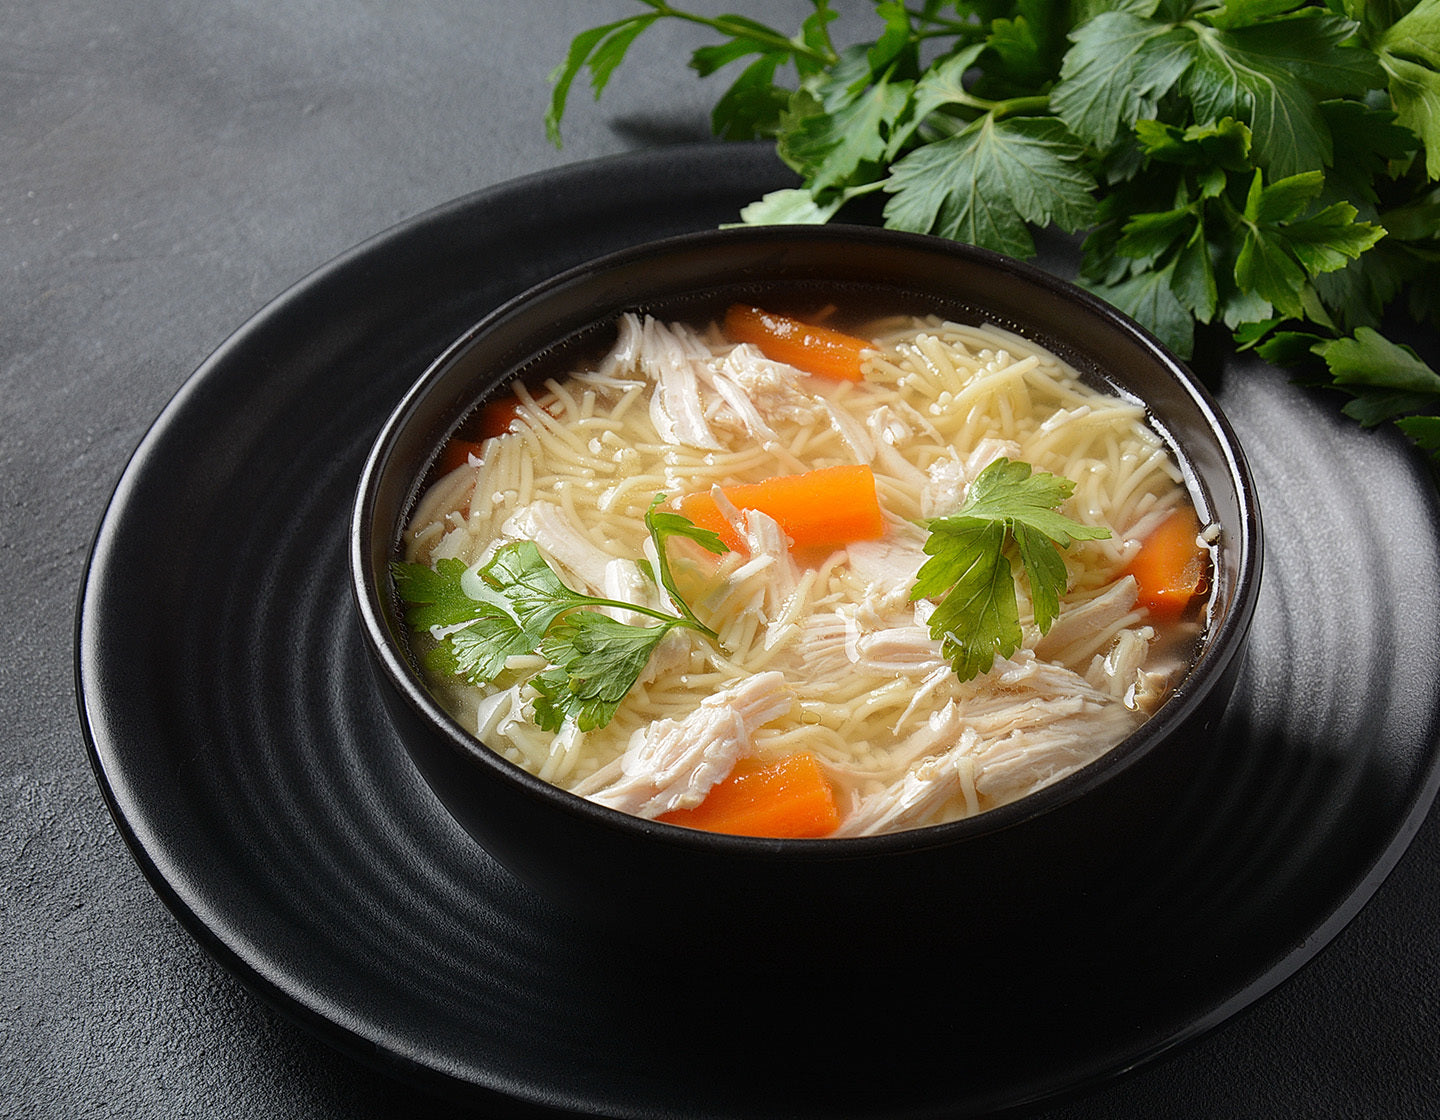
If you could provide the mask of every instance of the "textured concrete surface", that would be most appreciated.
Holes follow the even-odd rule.
[[[354,1118],[461,1113],[415,1101],[412,1091],[335,1052],[246,992],[179,927],[141,876],[110,820],[86,758],[72,687],[73,611],[89,541],[114,481],[149,422],[205,355],[266,302],[335,255],[405,218],[459,195],[519,175],[643,146],[704,139],[711,90],[687,73],[677,53],[693,40],[673,27],[642,43],[598,108],[578,90],[563,152],[548,145],[541,126],[549,72],[576,31],[634,9],[623,0],[496,2],[492,0],[49,0],[0,6],[0,543],[8,587],[0,694],[0,1115],[33,1118]],[[1440,1020],[1440,822],[1432,813],[1388,882],[1332,944],[1278,991],[1180,1054],[1045,1114],[1054,1118],[1437,1116],[1440,1079],[1435,1033]],[[741,4],[786,21],[803,3]]]

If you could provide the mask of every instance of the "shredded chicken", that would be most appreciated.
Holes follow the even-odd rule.
[[[992,671],[992,688],[971,690],[930,716],[925,725],[895,747],[890,760],[897,769],[870,775],[838,765],[832,769],[842,784],[855,788],[883,780],[883,787],[856,794],[836,835],[855,836],[894,830],[937,818],[966,816],[1026,795],[1088,764],[1135,727],[1140,718],[1115,697],[1090,686],[1081,676],[1023,653],[1014,658],[997,660]],[[913,651],[915,669],[923,666],[928,634],[914,627],[917,633],[890,632],[882,641],[914,640],[893,650],[899,664]]]
[[[857,598],[864,604],[879,611],[908,601],[918,572],[926,558],[923,548],[923,538],[920,534],[906,535],[893,532],[880,540],[853,542],[846,546],[847,560],[851,573],[862,586]]]
[[[1089,664],[1093,657],[1110,646],[1119,630],[1142,619],[1145,612],[1136,609],[1138,586],[1133,576],[1128,575],[1112,583],[1108,589],[1088,600],[1065,607],[1044,636],[1035,643],[1035,652],[1038,657],[1065,665],[1078,671]]]
[[[735,762],[751,750],[755,730],[791,709],[793,697],[779,672],[770,671],[746,678],[706,698],[684,718],[660,720],[634,733],[618,763],[597,772],[575,791],[603,805],[651,819],[673,810],[697,806],[714,785],[728,775]]]
[[[876,792],[857,798],[833,834],[840,837],[869,835],[910,827],[929,819],[958,795],[973,807],[976,801],[973,755],[977,738],[974,732],[964,727],[958,705],[952,702],[930,716],[926,724],[896,750],[908,760],[920,755],[926,756],[899,780]]]
[[[630,560],[615,558],[605,564],[602,588],[603,597],[620,602],[633,603],[637,605],[650,605],[652,584],[645,578],[637,564]],[[635,612],[612,610],[611,612],[619,621],[634,625],[646,622],[645,616]]]
[[[668,324],[632,313],[621,316],[618,341],[598,373],[611,378],[633,370],[656,382],[649,409],[652,422],[662,440],[714,451],[724,447],[715,430],[741,430],[764,446],[775,448],[780,440],[773,427],[774,422],[807,423],[820,413],[821,404],[801,386],[804,376],[791,366],[769,360],[751,344],[738,345],[717,357],[701,334],[681,324]]]
[[[503,537],[513,540],[532,540],[547,555],[584,583],[588,594],[601,594],[606,586],[608,556],[596,548],[589,538],[577,528],[563,509],[553,503],[538,501],[519,510],[506,521],[501,530]]]
[[[1018,458],[1021,453],[1019,445],[1013,441],[988,437],[980,440],[963,458],[958,456],[936,460],[929,468],[921,489],[921,510],[925,517],[945,516],[956,511],[964,502],[969,486],[983,470],[998,458]]]
[[[995,690],[978,698],[965,710],[967,725],[975,730],[983,743],[977,757],[976,791],[998,804],[1033,791],[1089,763],[1139,725],[1138,715],[1070,670],[1024,654],[1007,661],[998,660],[992,672]]]
[[[753,345],[741,343],[712,366],[716,388],[742,418],[752,409],[761,419],[764,429],[747,427],[753,435],[768,430],[775,424],[799,425],[814,422],[823,412],[823,402],[805,388],[807,378],[793,366],[768,359]],[[737,406],[732,399],[732,390],[744,398],[745,404]],[[717,422],[725,421],[722,413],[717,416]]]

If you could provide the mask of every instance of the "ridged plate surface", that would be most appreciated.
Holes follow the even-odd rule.
[[[1059,990],[1046,1008],[967,1003],[965,990],[933,992],[914,968],[898,969],[891,992],[845,1000],[845,976],[816,978],[826,1007],[853,1008],[853,1019],[758,1025],[756,1035],[693,1043],[705,1008],[677,1006],[639,959],[538,905],[450,822],[391,738],[369,677],[344,575],[346,522],[360,464],[387,411],[436,354],[484,311],[553,272],[627,244],[731,221],[742,204],[789,179],[764,146],[701,146],[643,152],[504,184],[412,220],[318,271],[245,325],[192,376],[135,452],[99,530],[79,607],[77,665],[83,718],[97,776],[119,826],[156,890],[195,937],[257,992],[341,1047],[396,1074],[501,1111],[552,1107],[621,1116],[950,1116],[1022,1103],[1099,1082],[1221,1022],[1308,961],[1363,904],[1402,851],[1435,795],[1440,669],[1440,524],[1432,475],[1400,441],[1355,429],[1272,369],[1234,364],[1221,375],[1217,396],[1247,447],[1267,528],[1264,587],[1240,691],[1169,846],[1122,868],[1077,935],[1114,997]],[[908,1032],[903,1015],[910,992],[927,1007],[925,1039]],[[775,1055],[788,1038],[804,1063]]]

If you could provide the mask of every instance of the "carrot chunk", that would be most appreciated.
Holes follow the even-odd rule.
[[[1197,542],[1200,526],[1195,513],[1188,508],[1178,509],[1168,516],[1146,540],[1125,571],[1134,576],[1139,586],[1138,601],[1160,620],[1173,619],[1183,613],[1193,597],[1205,589],[1208,573],[1208,555]]]
[[[833,790],[815,756],[801,751],[769,763],[752,758],[738,760],[730,774],[714,786],[698,807],[676,810],[658,817],[661,821],[707,831],[749,836],[812,838],[828,835],[839,825],[839,813]]]
[[[770,515],[790,538],[795,549],[833,547],[854,541],[879,539],[885,530],[872,470],[868,465],[840,465],[788,476],[776,476],[757,483],[722,487],[723,494],[736,508],[757,510]],[[712,493],[687,494],[680,502],[680,512],[698,526],[717,532],[732,550],[740,551],[745,547],[722,513]]]
[[[518,397],[511,394],[485,402],[470,416],[462,427],[463,435],[454,437],[447,442],[436,462],[436,473],[442,475],[467,463],[470,455],[480,458],[483,441],[509,432],[512,424],[519,416],[522,405]]]
[[[771,360],[788,364],[813,375],[834,380],[860,381],[862,377],[862,353],[875,348],[871,342],[825,327],[806,323],[791,317],[773,313],[751,306],[736,304],[727,309],[723,325],[724,334],[734,342],[754,344]]]

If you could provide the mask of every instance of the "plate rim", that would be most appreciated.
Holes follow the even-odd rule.
[[[103,574],[113,536],[121,531],[126,500],[143,475],[146,462],[207,380],[221,376],[229,357],[271,322],[382,252],[437,226],[539,184],[549,191],[611,172],[626,172],[679,159],[709,162],[722,150],[732,154],[736,146],[706,142],[665,149],[644,149],[538,171],[468,193],[398,222],[308,272],[248,316],[182,381],[136,443],[106,500],[84,560],[73,620],[75,696],[88,757],[111,818],[152,889],[190,935],[254,995],[353,1058],[447,1097],[472,1101],[477,1094],[488,1096],[492,1105],[545,1105],[544,1094],[461,1079],[390,1048],[302,998],[260,969],[220,935],[182,895],[148,841],[143,821],[132,816],[137,797],[125,790],[125,774],[116,771],[114,747],[103,743],[105,701],[86,685],[98,672],[90,660],[98,656],[88,603]],[[1206,1034],[1284,982],[1323,949],[1360,912],[1408,848],[1440,791],[1440,755],[1432,736],[1428,764],[1417,792],[1351,891],[1305,939],[1192,1023],[1189,1030],[1161,1041],[1136,1057],[1130,1069]],[[1109,1071],[1073,1088],[1083,1093],[1114,1079]],[[756,145],[747,157],[759,168]],[[768,144],[757,149],[773,156]]]

